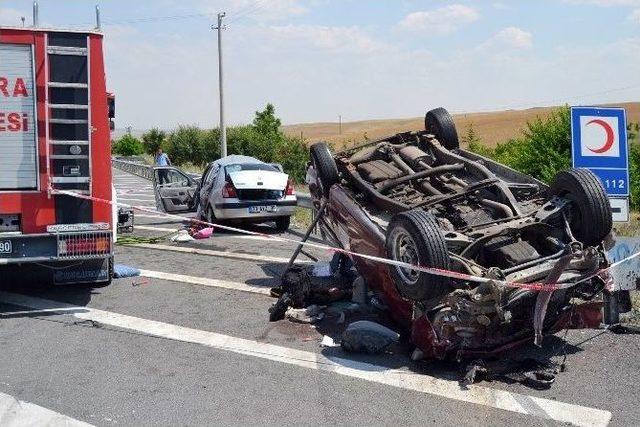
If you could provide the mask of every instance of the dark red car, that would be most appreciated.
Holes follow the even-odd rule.
[[[567,326],[597,326],[600,322],[600,303],[591,302],[605,287],[604,280],[594,274],[609,265],[602,242],[612,229],[611,209],[603,187],[596,176],[584,169],[570,169],[559,173],[551,186],[483,157],[460,148],[453,120],[446,110],[439,108],[426,113],[425,131],[401,133],[333,154],[325,143],[313,144],[308,179],[315,206],[321,210],[320,229],[328,240],[344,250],[405,262],[399,266],[351,255],[352,260],[367,284],[389,307],[392,317],[410,330],[413,343],[428,357],[484,355],[501,351],[534,338],[540,344],[543,335]],[[454,278],[412,269],[408,265],[431,267],[466,275]],[[554,284],[556,291],[543,286],[541,291],[530,285],[540,283]]]

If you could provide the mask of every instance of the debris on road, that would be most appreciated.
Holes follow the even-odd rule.
[[[187,230],[180,230],[176,235],[171,238],[171,242],[182,243],[189,242],[194,240],[194,238],[190,235],[189,234]]]
[[[562,366],[549,361],[542,361],[530,358],[519,360],[503,360],[490,363],[480,359],[470,362],[466,367],[464,376],[460,382],[462,386],[467,386],[482,381],[487,381],[500,380],[512,383],[516,382],[535,389],[542,390],[550,388],[555,381],[556,375],[562,371]]]
[[[283,319],[289,307],[300,309],[316,304],[325,305],[351,297],[351,291],[352,283],[350,279],[337,276],[332,273],[328,276],[316,277],[313,272],[317,270],[317,265],[310,269],[308,266],[293,266],[283,275],[281,286],[272,289],[270,293],[280,299],[269,308],[270,321],[275,321]],[[324,273],[325,264],[321,264],[320,270]]]
[[[351,323],[347,328],[343,334],[341,344],[342,348],[347,351],[360,353],[375,354],[383,352],[392,345],[398,342],[400,335],[396,332],[384,326],[374,322],[364,320]]]
[[[285,317],[291,321],[299,323],[313,324],[323,319],[325,315],[323,311],[326,307],[324,306],[312,305],[305,308],[288,308],[285,313]]]
[[[139,269],[132,267],[120,264],[115,264],[113,269],[114,271],[114,278],[118,279],[121,278],[135,277],[140,276],[141,273]]]
[[[333,338],[327,335],[324,335],[320,343],[320,346],[326,348],[330,348],[339,347],[340,345],[341,344],[335,342]]]
[[[314,266],[312,274],[315,277],[330,277],[332,276],[331,267],[330,263],[316,263]]]
[[[193,238],[198,240],[203,239],[207,239],[211,237],[214,231],[213,227],[207,227],[198,231],[192,235]]]

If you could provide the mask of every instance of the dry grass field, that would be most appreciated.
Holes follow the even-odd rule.
[[[340,147],[365,140],[365,136],[370,139],[376,139],[399,132],[422,129],[424,125],[422,117],[406,119],[372,120],[342,123],[342,134],[339,133],[338,123],[309,123],[283,126],[284,133],[293,136],[298,136],[302,133],[303,137],[310,143],[322,140],[330,142]],[[523,110],[514,110],[461,114],[453,115],[460,135],[464,135],[469,125],[472,125],[478,136],[485,145],[494,146],[499,142],[503,142],[520,135],[527,122],[533,120],[537,117],[546,117],[555,107],[543,107]],[[629,102],[614,105],[626,108],[628,121],[640,122],[640,102]]]

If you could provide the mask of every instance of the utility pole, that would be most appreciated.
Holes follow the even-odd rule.
[[[220,107],[220,149],[221,157],[227,157],[227,147],[226,128],[224,118],[224,100],[223,67],[222,40],[222,31],[224,28],[222,25],[222,20],[226,15],[225,11],[217,14],[217,27],[213,27],[213,29],[217,30],[218,40],[218,50],[219,72],[219,85]]]
[[[96,5],[95,7],[96,19],[96,28],[97,30],[101,30],[101,25],[100,10],[99,5]]]
[[[33,27],[36,28],[39,26],[39,10],[38,3],[39,2],[35,1],[33,3]]]

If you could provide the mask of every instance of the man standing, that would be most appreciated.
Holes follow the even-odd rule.
[[[171,166],[171,162],[167,154],[163,152],[162,148],[158,148],[157,153],[155,157],[155,166],[165,167],[167,166]],[[158,170],[159,184],[162,185],[169,182],[168,175],[168,170],[164,169]]]

